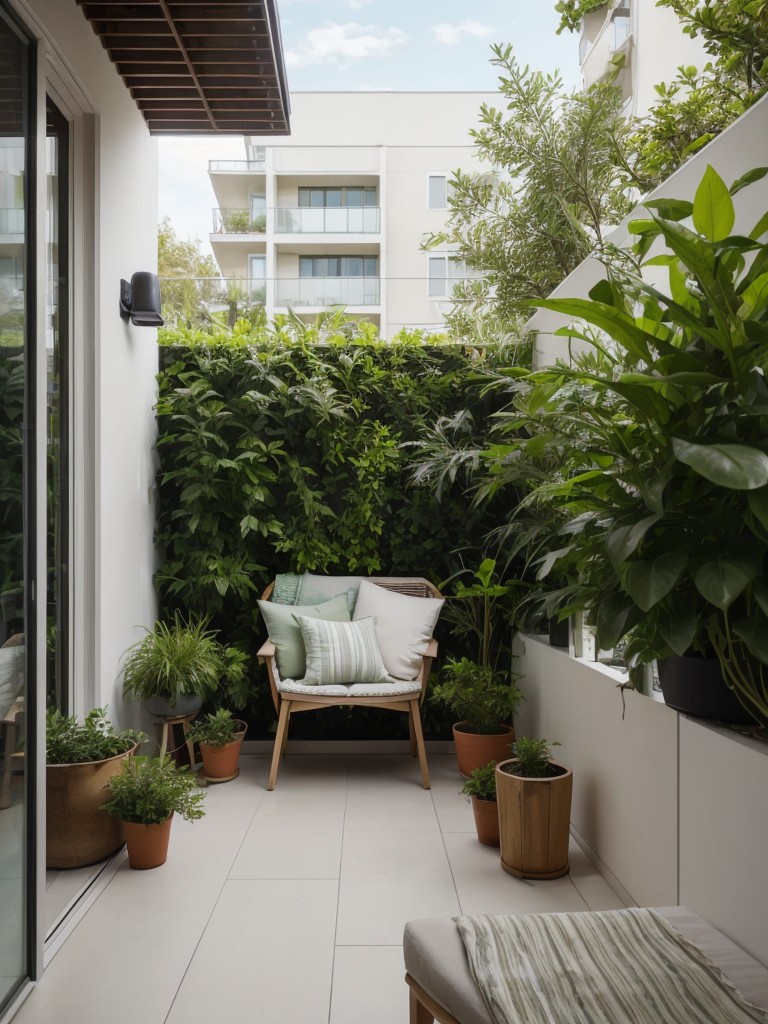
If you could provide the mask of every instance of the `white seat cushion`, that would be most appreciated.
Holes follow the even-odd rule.
[[[305,685],[301,680],[281,679],[276,679],[278,690],[283,693],[304,694],[315,696],[352,697],[398,697],[420,693],[421,689],[420,683],[412,681],[394,680],[390,683],[379,683],[316,685]]]

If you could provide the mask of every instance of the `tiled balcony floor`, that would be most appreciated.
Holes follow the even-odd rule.
[[[208,789],[206,818],[194,823],[174,821],[168,862],[160,869],[136,873],[123,864],[51,962],[44,977],[15,1017],[16,1024],[206,1024],[229,1019],[277,1024],[407,1024],[408,1006],[401,947],[404,923],[410,918],[488,912],[502,913],[613,908],[623,905],[573,843],[570,878],[535,883],[516,879],[500,870],[498,852],[476,841],[470,806],[457,794],[461,784],[452,755],[430,755],[433,790],[421,790],[417,762],[400,755],[295,755],[283,761],[276,791],[266,793],[267,757],[244,756],[239,780]]]

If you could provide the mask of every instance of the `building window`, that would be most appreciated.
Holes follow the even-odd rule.
[[[373,186],[331,186],[327,187],[309,186],[303,186],[298,188],[298,207],[329,208],[340,208],[373,207],[377,206],[378,198],[377,188]]]
[[[332,277],[378,277],[378,257],[347,256],[341,257],[316,257],[300,256],[299,261],[299,277],[327,278]]]
[[[467,280],[469,276],[466,265],[463,260],[453,258],[447,255],[428,257],[428,294],[430,298],[450,298],[453,294],[454,286],[458,283]]]
[[[436,210],[447,208],[448,188],[448,182],[447,175],[443,174],[441,175],[429,175],[428,180],[428,209]]]

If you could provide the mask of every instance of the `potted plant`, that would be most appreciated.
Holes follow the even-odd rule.
[[[104,812],[108,781],[118,773],[144,736],[132,730],[115,731],[107,716],[107,708],[95,708],[80,723],[75,716],[62,715],[57,709],[49,709],[46,718],[46,863],[49,868],[65,869],[82,867],[105,859],[119,850],[125,840],[120,823]]]
[[[513,720],[523,696],[510,670],[498,667],[511,656],[509,645],[499,635],[505,627],[509,628],[509,602],[512,592],[511,585],[494,582],[497,561],[487,557],[473,574],[475,580],[468,585],[460,581],[455,585],[455,594],[446,601],[444,618],[453,624],[453,633],[474,638],[477,644],[477,658],[449,659],[441,673],[441,681],[433,690],[431,699],[448,707],[458,719],[453,729],[459,772],[466,777],[473,769],[504,758],[514,737]],[[441,590],[450,580],[439,585]]]
[[[500,762],[495,768],[502,868],[520,878],[549,879],[561,877],[569,872],[568,848],[572,784],[572,771],[551,759],[551,746],[559,744],[521,736],[512,746],[513,758]]]
[[[232,712],[224,708],[220,708],[214,713],[210,713],[203,719],[194,721],[187,735],[188,741],[199,743],[203,766],[201,775],[206,781],[215,783],[226,782],[236,778],[239,773],[238,761],[247,726],[242,720],[234,718]]]
[[[166,718],[184,716],[199,710],[205,697],[213,695],[223,685],[235,685],[244,679],[246,655],[234,648],[226,648],[216,638],[218,633],[207,629],[208,618],[183,620],[177,612],[171,623],[160,622],[125,653],[123,692],[127,698],[142,701],[150,714]]]
[[[470,797],[478,839],[481,844],[498,847],[500,843],[498,809],[496,797],[496,780],[495,775],[496,761],[490,761],[485,765],[473,769],[469,774],[460,793]]]
[[[747,173],[729,188],[709,166],[692,201],[663,198],[647,201],[648,216],[630,223],[638,239],[633,256],[670,276],[664,291],[625,264],[609,265],[609,276],[593,288],[588,299],[547,299],[534,302],[574,320],[556,333],[588,342],[593,349],[573,366],[558,365],[517,379],[511,409],[499,421],[509,443],[496,445],[488,466],[496,486],[538,479],[523,506],[562,517],[562,527],[542,573],[568,565],[579,569],[579,585],[568,610],[585,612],[596,629],[599,649],[610,650],[625,637],[628,665],[659,659],[663,688],[669,667],[694,671],[668,700],[681,711],[729,720],[768,722],[768,431],[766,320],[768,316],[766,216],[736,234],[733,195],[767,175],[763,167]],[[707,673],[708,658],[720,669],[712,680]],[[717,688],[726,703],[714,703]]]
[[[187,766],[177,766],[169,756],[156,758],[134,757],[125,762],[119,774],[113,776],[108,783],[109,797],[103,809],[123,823],[130,867],[136,869],[148,869],[160,866],[166,861],[173,814],[177,813],[186,820],[200,819],[204,814],[203,806],[204,791],[198,787],[194,776]]]

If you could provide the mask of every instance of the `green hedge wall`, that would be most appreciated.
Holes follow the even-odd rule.
[[[494,398],[484,394],[476,369],[503,363],[503,353],[424,343],[419,337],[390,344],[361,340],[322,344],[280,340],[251,347],[225,345],[161,348],[158,413],[159,498],[158,535],[162,561],[156,577],[164,616],[175,610],[208,614],[226,641],[254,653],[265,636],[256,600],[276,572],[299,572],[422,575],[438,583],[460,567],[459,548],[466,565],[479,563],[486,534],[504,519],[504,508],[497,502],[475,510],[458,486],[437,501],[430,490],[409,483],[426,425],[468,409],[478,425],[495,412]],[[401,736],[405,716],[359,709],[331,711],[299,716],[291,736]],[[254,671],[249,707],[253,738],[267,735],[275,719],[265,680]],[[425,708],[428,735],[445,735],[446,722],[434,708]],[[441,653],[461,653],[450,636],[442,635]]]

